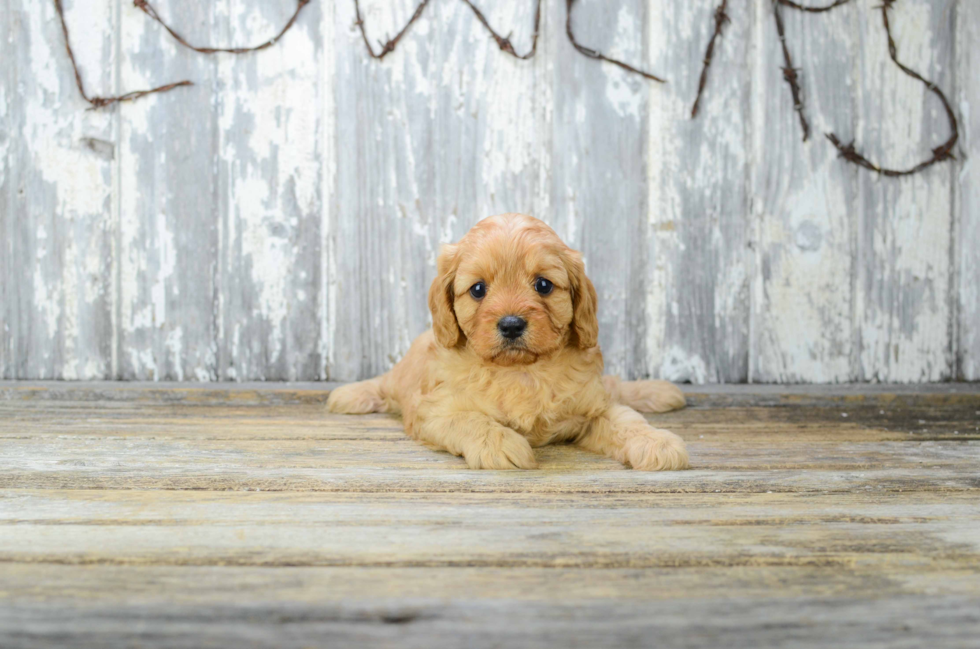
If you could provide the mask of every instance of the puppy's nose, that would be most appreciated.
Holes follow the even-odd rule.
[[[502,336],[510,340],[515,340],[522,336],[527,326],[527,321],[518,316],[511,315],[501,318],[498,322],[498,328]]]

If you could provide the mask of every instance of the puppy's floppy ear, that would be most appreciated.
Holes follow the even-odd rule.
[[[578,338],[578,345],[584,349],[595,347],[598,343],[597,296],[594,286],[586,275],[581,255],[578,251],[567,250],[563,255],[571,286],[573,305],[573,314],[572,327]]]
[[[453,286],[457,264],[457,245],[444,245],[441,250],[437,262],[437,274],[431,285],[428,298],[430,311],[432,316],[434,336],[440,345],[449,348],[456,347],[463,335],[457,321],[453,307],[454,297],[454,290]]]

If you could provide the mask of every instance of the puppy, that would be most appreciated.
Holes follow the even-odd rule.
[[[664,412],[684,407],[684,397],[677,387],[665,381],[620,382],[617,377],[603,376],[603,358],[597,342],[597,297],[579,253],[566,246],[549,226],[530,216],[507,214],[481,220],[455,245],[443,246],[428,299],[434,327],[416,339],[403,359],[384,376],[338,388],[328,396],[328,409],[337,413],[400,412],[408,435],[429,447],[462,456],[472,469],[531,469],[537,466],[532,448],[558,442],[571,442],[641,470],[675,470],[689,467],[685,443],[674,433],[651,427],[637,411]]]

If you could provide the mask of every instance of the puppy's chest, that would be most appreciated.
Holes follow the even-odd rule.
[[[495,418],[503,424],[524,435],[534,445],[539,445],[577,433],[585,423],[590,410],[595,408],[590,402],[587,381],[550,380],[527,372],[518,371],[502,374],[493,381],[488,394],[487,405],[492,407]]]

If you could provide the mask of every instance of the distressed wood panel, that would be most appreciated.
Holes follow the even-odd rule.
[[[834,130],[847,140],[854,127],[855,62],[860,52],[861,35],[855,25],[856,15],[869,10],[865,2],[854,2],[823,14],[809,14],[777,6],[769,0],[754,2],[757,49],[754,64],[753,97],[752,192],[756,255],[752,307],[752,380],[763,382],[841,382],[853,379],[856,354],[853,323],[854,230],[856,223],[856,167],[844,165],[823,135]],[[802,142],[803,132],[782,69],[785,65],[773,13],[779,10],[795,67],[799,67],[806,114],[811,130],[808,142]]]
[[[581,250],[599,298],[600,341],[608,373],[626,376],[650,373],[646,343],[646,286],[648,260],[645,156],[649,94],[662,88],[610,64],[590,60],[577,54],[565,36],[558,40],[554,63],[554,111],[553,140],[560,148],[552,163],[551,223],[569,245]],[[648,44],[647,3],[640,0],[627,0],[614,6],[597,0],[582,0],[576,3],[574,26],[578,42],[641,67],[651,66]],[[565,26],[565,2],[549,3],[553,31]]]
[[[13,298],[12,285],[7,278],[12,275],[13,206],[10,201],[11,197],[10,185],[12,122],[13,93],[11,91],[15,77],[14,67],[10,62],[14,57],[14,14],[9,3],[5,2],[0,7],[0,61],[4,62],[0,87],[0,377],[9,378],[13,360],[14,334],[9,322],[10,302]]]
[[[906,178],[886,179],[858,174],[859,197],[855,291],[855,325],[860,333],[860,368],[858,380],[931,381],[949,379],[954,371],[951,336],[953,329],[950,288],[953,166],[936,165],[926,172]],[[854,135],[870,156],[893,168],[907,168],[930,156],[932,150],[950,136],[942,105],[920,83],[901,72],[889,58],[887,41],[879,10],[859,11],[857,23],[863,35],[857,89],[860,121]],[[892,32],[898,46],[898,59],[951,93],[953,81],[953,1],[902,0],[891,12]]]
[[[980,505],[963,493],[942,501],[876,503],[868,497],[839,500],[836,495],[805,498],[776,494],[733,498],[685,495],[657,499],[596,497],[586,509],[577,498],[519,497],[484,494],[459,499],[436,494],[373,495],[320,494],[316,501],[298,494],[251,494],[130,492],[119,493],[25,490],[0,498],[0,560],[4,563],[40,563],[199,566],[207,565],[400,567],[437,568],[458,566],[584,568],[600,569],[729,566],[803,566],[817,562],[838,563],[878,543],[886,556],[861,557],[869,564],[885,568],[901,554],[967,568],[980,557]]]
[[[322,175],[332,166],[331,151],[322,150],[323,93],[331,90],[321,86],[321,69],[333,65],[323,57],[321,12],[331,17],[332,3],[312,3],[301,15],[302,19],[277,46],[267,52],[242,56],[218,56],[219,83],[214,96],[218,120],[217,185],[217,209],[220,216],[218,319],[218,357],[220,379],[251,377],[263,380],[290,380],[321,377],[322,363],[320,353],[321,249]],[[295,11],[295,3],[225,2],[212,37],[230,44],[256,44],[264,41],[281,28]]]
[[[655,50],[652,65],[668,77],[669,86],[650,88],[649,147],[647,152],[649,204],[647,210],[650,263],[631,286],[630,298],[646,295],[647,366],[631,367],[632,374],[655,374],[676,382],[745,382],[748,377],[749,343],[749,294],[753,262],[750,244],[749,184],[751,62],[749,57],[754,9],[750,3],[734,2],[727,10],[731,20],[715,47],[713,61],[697,119],[690,118],[705,50],[713,32],[715,4],[706,2],[682,4],[652,3],[648,41]]]
[[[115,377],[127,380],[212,380],[219,379],[215,344],[216,324],[218,221],[215,168],[218,151],[217,115],[213,103],[219,81],[215,58],[199,55],[178,45],[169,34],[130,3],[120,2],[122,53],[119,65],[120,84],[127,90],[153,87],[183,79],[193,81],[193,86],[151,96],[120,107],[118,188],[118,211],[116,367]],[[209,26],[216,20],[215,3],[178,0],[159,9],[191,43],[211,45],[216,38]]]
[[[962,122],[958,160],[905,179],[880,178],[840,160],[822,135],[832,130],[891,167],[917,162],[946,137],[946,122],[937,101],[889,62],[880,15],[873,2],[857,0],[822,15],[781,9],[813,132],[801,143],[769,0],[729,4],[731,20],[718,44],[698,120],[688,119],[717,3],[577,0],[575,25],[581,42],[667,77],[662,86],[577,54],[565,36],[566,2],[544,0],[538,56],[521,62],[503,54],[463,1],[433,0],[393,53],[380,62],[367,57],[350,0],[309,3],[294,28],[273,48],[246,56],[202,55],[185,50],[127,0],[65,3],[83,76],[94,94],[111,94],[187,78],[197,85],[99,111],[86,111],[73,82],[52,0],[2,4],[3,70],[0,109],[0,376],[11,378],[202,380],[351,380],[384,372],[429,323],[425,297],[439,247],[488,214],[519,210],[541,216],[584,253],[602,302],[601,337],[610,373],[706,382],[924,381],[980,378],[978,222],[975,139],[977,9],[956,0],[901,0],[890,11],[900,58],[944,88]],[[220,45],[257,43],[276,31],[296,7],[290,3],[171,1],[157,8],[191,42]],[[523,53],[530,45],[535,2],[477,2],[492,25]],[[398,31],[417,6],[416,0],[364,0],[362,7],[371,45]]]
[[[5,351],[1,374],[6,378],[42,378],[91,379],[109,376],[111,371],[112,239],[113,227],[111,210],[115,119],[111,113],[86,111],[87,104],[79,97],[71,67],[66,66],[64,40],[53,2],[10,2],[5,7],[4,141],[1,145],[5,151],[2,259],[3,302],[0,306],[0,319]],[[66,21],[74,28],[74,45],[87,87],[92,94],[112,94],[115,84],[111,62],[115,57],[115,2],[103,0],[88,3],[65,2]]]
[[[979,600],[974,593],[958,596],[899,595],[869,599],[820,596],[786,599],[767,598],[636,603],[611,600],[554,605],[546,598],[497,601],[469,598],[446,603],[422,594],[385,602],[244,604],[91,606],[80,598],[52,603],[13,604],[0,612],[0,639],[12,649],[47,645],[70,637],[73,649],[113,649],[132,646],[133,639],[149,649],[188,645],[291,648],[325,645],[428,649],[463,645],[479,649],[506,646],[524,649],[556,644],[577,649],[600,646],[622,649],[643,649],[653,642],[686,647],[715,647],[721,642],[737,647],[774,649],[788,645],[805,649],[825,647],[839,641],[843,633],[851,641],[871,649],[929,646],[939,649],[968,649],[980,630],[975,611]],[[247,573],[235,581],[219,573],[216,586],[231,592],[266,582]],[[317,582],[359,580],[360,573],[318,573]],[[276,582],[309,581],[296,572],[274,575]],[[480,592],[484,584],[481,574],[470,583],[467,593]],[[152,573],[132,573],[127,582]],[[107,571],[100,567],[93,571],[100,576]]]
[[[958,217],[954,231],[954,238],[958,259],[956,282],[952,289],[957,300],[957,349],[958,379],[975,381],[980,380],[980,280],[980,210],[980,75],[975,73],[980,67],[980,4],[960,1],[955,6],[957,31],[956,36],[956,76],[957,91],[953,102],[961,120],[959,155],[967,159],[954,179],[956,200],[954,215]]]

